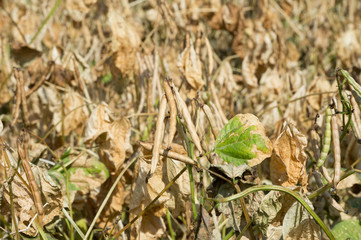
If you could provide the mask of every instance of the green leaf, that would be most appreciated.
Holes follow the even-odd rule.
[[[215,151],[225,162],[232,163],[236,166],[243,164],[253,166],[258,164],[271,155],[271,144],[269,139],[265,135],[265,131],[262,125],[259,121],[257,117],[251,114],[239,114],[230,120],[220,132],[217,138],[215,146]]]
[[[334,235],[336,239],[348,239],[352,240],[361,239],[361,228],[360,221],[358,220],[345,220],[337,224],[333,227],[332,232]]]

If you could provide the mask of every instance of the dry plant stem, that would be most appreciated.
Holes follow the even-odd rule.
[[[85,97],[90,104],[91,101],[90,96],[85,83],[84,84],[84,80],[81,77],[79,71],[76,60],[75,61],[76,57],[74,53],[73,64],[75,72],[75,77],[77,81],[79,84],[80,89],[82,90],[85,96]]]
[[[167,148],[169,148],[171,144],[176,133],[177,117],[177,111],[176,104],[174,98],[174,94],[173,96],[172,90],[167,79],[163,82],[164,88],[164,89],[167,99],[169,107],[170,112],[169,129],[168,139]]]
[[[139,151],[138,151],[134,153],[129,160],[129,162],[125,167],[120,173],[116,179],[113,184],[102,203],[98,210],[83,239],[86,240],[87,240],[91,233],[95,224],[101,213],[108,201],[118,183],[128,168],[138,159]],[[118,235],[119,236],[121,233]]]
[[[17,69],[15,71],[15,76],[18,82],[19,80],[20,84],[20,88],[21,100],[21,104],[23,112],[24,125],[27,126],[29,126],[29,118],[28,109],[26,101],[26,96],[25,92],[24,83],[23,72]]]
[[[40,88],[43,83],[48,79],[50,75],[53,71],[55,63],[51,61],[48,65],[47,73],[38,81],[36,83],[31,89],[26,92],[26,97],[28,97]]]
[[[178,108],[182,114],[184,120],[188,131],[189,132],[193,142],[200,153],[201,155],[204,152],[201,146],[201,143],[198,135],[197,134],[196,129],[192,121],[191,115],[190,114],[185,103],[181,97],[177,89],[173,86],[172,85],[174,92],[176,101]]]
[[[14,126],[19,116],[20,111],[21,99],[21,92],[20,83],[16,78],[16,102],[14,108],[14,112],[13,119],[11,123],[11,126]],[[14,75],[16,76],[17,72],[15,75],[16,70],[17,71],[14,67]]]
[[[337,122],[337,118],[336,114],[333,114],[331,119],[332,137],[333,142],[334,162],[334,175],[333,182],[335,189],[340,180],[341,164],[341,156],[340,143],[338,127]]]
[[[159,160],[159,153],[162,143],[162,138],[164,130],[164,120],[166,111],[167,103],[166,97],[163,95],[160,103],[158,116],[156,125],[156,129],[155,133],[154,142],[152,153],[151,168],[147,178],[151,178],[155,171]]]
[[[220,114],[220,116],[223,122],[223,124],[227,124],[228,122],[228,120],[224,114],[222,110],[222,108],[217,95],[214,84],[213,82],[210,82],[210,90],[212,97],[213,95],[215,105],[218,110],[218,111]]]
[[[158,196],[153,199],[143,211],[129,222],[126,226],[113,236],[115,238],[122,234],[125,230],[126,230],[135,222],[148,211],[149,208],[162,196],[164,192],[168,190],[175,182],[187,169],[187,167],[184,167],[165,187],[158,195]]]
[[[220,130],[219,129],[216,123],[215,117],[211,111],[211,109],[207,106],[209,105],[204,105],[203,104],[202,109],[206,116],[210,124],[212,132],[214,136],[214,138],[217,138],[218,135]]]
[[[311,142],[312,150],[314,154],[314,158],[317,159],[321,158],[320,157],[320,153],[319,142],[320,141],[319,136],[316,131],[315,129],[312,129],[310,133],[311,138]]]
[[[327,170],[324,166],[320,166],[322,167],[320,169],[322,174],[329,184],[330,183],[332,182],[332,179],[329,174]]]
[[[27,133],[23,132],[21,133],[24,143],[24,147],[21,146],[21,144],[20,140],[18,140],[17,145],[18,152],[21,160],[22,160],[22,164],[32,192],[35,206],[37,210],[39,222],[42,227],[43,225],[42,218],[44,213],[43,206],[41,199],[41,194],[39,190],[38,186],[36,182],[29,162],[28,147],[29,136]]]
[[[171,158],[175,160],[180,161],[184,163],[192,165],[196,165],[198,163],[196,162],[187,156],[181,154],[168,150],[164,149],[160,149],[159,152],[159,154],[165,157]],[[153,147],[153,145],[149,143],[141,142],[138,143],[145,149],[149,151],[151,151]]]
[[[341,205],[336,202],[332,197],[330,193],[327,191],[326,190],[323,194],[323,195],[329,203],[332,206],[337,210],[341,212],[344,212],[344,210]],[[315,170],[313,172],[314,177],[318,186],[318,187],[322,187],[323,185],[321,177],[319,173]]]
[[[211,75],[213,71],[214,65],[212,50],[211,45],[207,37],[205,37],[205,43],[207,51],[208,59],[208,74]]]
[[[15,172],[15,173],[10,179],[8,187],[9,187],[10,199],[11,215],[12,223],[13,221],[12,226],[14,226],[15,230],[16,238],[18,240],[20,240],[20,238],[18,226],[16,217],[15,212],[13,199],[12,182],[13,177],[17,174],[19,175],[16,169]],[[0,138],[0,144],[2,157],[3,155],[6,161],[9,168],[11,167],[11,164],[7,154],[6,150],[4,150],[4,144],[1,137]],[[7,175],[7,171],[5,171],[5,178],[8,179],[9,179]],[[3,184],[2,182],[1,184]]]
[[[326,191],[332,187],[333,187],[333,183],[331,182],[327,184],[313,192],[309,195],[308,194],[308,199],[311,199],[316,197]],[[350,169],[341,176],[340,181],[341,181],[346,178],[358,171],[355,171],[358,169]]]

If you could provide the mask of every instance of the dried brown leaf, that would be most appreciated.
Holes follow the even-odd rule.
[[[137,180],[136,185],[131,197],[130,201],[129,210],[131,214],[131,218],[136,216],[162,191],[166,184],[163,180],[163,164],[157,168],[152,178],[151,177],[146,184],[146,177],[150,169],[150,165],[144,161],[139,161],[139,171]],[[166,192],[159,198],[145,214],[145,215],[136,221],[131,231],[132,239],[141,239],[140,236],[145,236],[153,238],[157,238],[164,233],[165,227],[162,217],[165,213],[165,204],[170,204],[170,200],[172,196]],[[154,229],[151,231],[147,232],[146,229]]]
[[[294,125],[290,124],[285,125],[282,131],[273,144],[274,148],[273,154],[271,158],[270,167],[271,179],[273,183],[279,185],[289,187],[296,186],[299,181],[304,189],[307,193],[307,179],[306,164],[307,156],[304,150],[307,145],[307,139]]]
[[[47,173],[47,171],[36,166],[32,166],[32,170],[37,181],[43,198],[47,204],[44,207],[44,212],[42,220],[44,225],[49,223],[57,216],[61,214],[63,203],[63,196],[60,188]],[[19,220],[18,226],[20,230],[26,229],[36,213],[36,209],[32,194],[26,186],[16,174],[12,182],[11,181],[15,213]],[[2,214],[10,216],[10,198],[9,185],[4,183],[1,190],[5,199],[4,204],[0,206]],[[34,236],[38,233],[38,231],[35,225],[31,225],[28,230],[24,231],[27,235]],[[20,176],[27,181],[25,173]]]
[[[63,124],[58,124],[56,129],[59,133],[63,133],[66,137],[70,132],[75,131],[80,136],[84,127],[84,123],[88,117],[89,113],[84,100],[80,95],[74,92],[69,92],[63,96],[63,108],[64,106],[63,112],[54,112],[53,121],[54,125],[62,119],[62,115],[66,117],[63,118]]]
[[[204,83],[203,79],[202,78],[202,69],[200,60],[195,51],[192,43],[189,43],[189,44],[178,57],[177,62],[177,66],[179,69],[184,75],[187,81],[191,86],[194,90],[199,90],[203,87]]]

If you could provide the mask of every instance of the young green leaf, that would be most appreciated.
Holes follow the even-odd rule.
[[[257,117],[251,114],[239,114],[231,119],[220,132],[217,138],[215,146],[215,152],[225,161],[229,163],[233,163],[236,167],[242,164],[246,164],[250,166],[254,166],[262,162],[266,158],[270,156],[272,152],[272,146],[270,141],[265,134],[265,130],[263,126],[259,121]]]

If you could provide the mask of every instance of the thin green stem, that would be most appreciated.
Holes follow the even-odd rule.
[[[154,198],[142,212],[134,218],[123,228],[117,233],[112,237],[115,238],[122,234],[125,230],[126,230],[135,222],[148,211],[149,208],[162,196],[164,192],[168,190],[175,182],[187,169],[187,167],[184,167],[165,187],[158,195],[158,196]]]
[[[241,238],[245,233],[251,224],[252,222],[251,220],[250,223],[249,221],[243,229],[242,229],[241,233],[237,236],[236,240],[242,239]]]
[[[85,235],[84,240],[87,240],[92,231],[94,226],[102,211],[107,203],[115,188],[127,169],[138,159],[139,151],[132,155],[132,157],[133,157],[125,167],[120,173],[116,179],[113,184],[102,203],[95,216],[88,230]]]
[[[315,191],[307,197],[309,198],[307,199],[311,199],[316,197],[323,193],[332,187],[333,187],[333,183],[332,182],[327,184]],[[340,181],[346,178],[356,172],[358,172],[354,170],[356,169],[352,169],[348,171],[341,177]]]
[[[282,186],[267,185],[263,185],[261,186],[257,186],[251,187],[247,189],[240,193],[224,198],[214,199],[210,199],[217,202],[227,202],[242,198],[252,193],[259,191],[271,191],[271,190],[283,192],[290,195],[303,205],[303,206],[310,214],[321,227],[325,232],[327,235],[331,240],[335,240],[335,238],[332,233],[328,228],[313,210],[307,203],[300,194],[287,188]]]
[[[72,203],[71,204],[70,193],[69,186],[70,176],[68,170],[63,165],[63,169],[65,173],[66,192],[68,203],[70,215],[71,220],[73,218]],[[70,236],[71,240],[74,240],[74,229],[72,224],[70,224]]]
[[[171,217],[170,213],[168,209],[166,209],[166,217],[168,225],[169,230],[172,240],[175,240],[176,238],[176,234],[173,229],[172,224]]]
[[[54,5],[45,19],[42,23],[40,27],[36,33],[35,34],[30,41],[28,45],[32,44],[38,36],[47,23],[50,19],[52,15],[53,15],[60,4],[61,2],[61,0],[57,0]]]
[[[191,197],[192,209],[194,220],[196,219],[198,215],[195,202],[195,194],[194,181],[192,169],[192,166],[187,164],[187,166],[189,174],[190,183]],[[185,131],[185,127],[181,122],[179,118],[177,116],[177,120],[180,127],[183,138],[185,140],[187,152],[189,157],[192,159],[194,159],[193,149],[194,149],[193,143],[188,139],[186,134]]]

